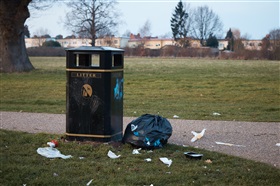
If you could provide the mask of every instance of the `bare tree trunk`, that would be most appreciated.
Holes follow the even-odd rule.
[[[33,0],[1,0],[0,3],[0,72],[6,72],[10,73],[13,72],[18,72],[29,71],[34,69],[28,57],[25,44],[24,35],[24,24],[27,18],[30,16],[28,8],[28,4]]]

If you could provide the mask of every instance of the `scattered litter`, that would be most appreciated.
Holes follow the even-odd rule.
[[[107,156],[108,154],[108,157],[112,158],[110,159],[115,159],[120,157],[122,155],[117,155],[111,151],[109,149]]]
[[[165,164],[169,166],[167,167],[170,167],[172,163],[172,160],[165,157],[159,159]]]
[[[220,116],[222,114],[215,112],[213,112],[213,115],[216,116]]]
[[[143,159],[147,162],[151,162],[153,160],[151,158],[150,158]]]
[[[203,154],[199,154],[194,152],[184,152],[184,154],[187,158],[199,160],[203,157]]]
[[[53,176],[56,177],[59,175],[57,173],[53,173]]]
[[[280,143],[278,143],[275,145],[280,147]]]
[[[80,160],[85,159],[85,157],[79,157]]]
[[[206,130],[207,129],[204,129],[199,133],[192,131],[191,132],[194,136],[191,140],[191,142],[195,142],[197,140],[201,139],[203,136]]]
[[[140,148],[138,149],[134,149],[132,153],[133,154],[141,154],[139,151],[142,149]]]
[[[73,157],[70,155],[64,155],[60,153],[60,151],[55,148],[51,147],[46,147],[44,148],[39,148],[37,149],[37,153],[45,157],[50,158],[58,158],[67,159]]]
[[[203,166],[203,168],[207,169],[207,166]]]
[[[207,163],[210,164],[212,163],[212,160],[208,159],[204,161]]]
[[[183,145],[183,147],[188,147],[188,145]]]
[[[238,145],[229,143],[219,142],[214,142],[217,144],[222,145],[233,146],[242,147],[246,147],[243,145]]]
[[[148,151],[146,152],[148,153],[152,153],[154,151],[150,150]]]
[[[177,118],[176,119],[180,117],[176,115],[174,115],[173,118]]]
[[[47,146],[48,144],[49,146],[54,148],[57,147],[58,147],[58,141],[56,140],[52,140],[51,142],[47,142]]]
[[[166,172],[166,174],[171,174],[171,172]]]
[[[85,185],[88,186],[92,183],[93,179],[92,179]]]

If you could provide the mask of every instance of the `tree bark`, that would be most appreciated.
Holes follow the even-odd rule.
[[[27,18],[30,16],[28,8],[28,4],[33,0],[0,0],[0,72],[8,72],[6,73],[19,72],[29,71],[34,69],[28,57],[25,44],[24,35],[24,24]]]

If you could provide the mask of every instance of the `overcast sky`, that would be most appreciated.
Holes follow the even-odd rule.
[[[236,28],[240,30],[241,34],[249,36],[249,39],[261,39],[273,29],[280,27],[280,12],[279,14],[280,6],[280,0],[211,0],[207,1],[203,0],[192,0],[186,1],[182,0],[183,3],[189,3],[191,8],[207,5],[219,16],[223,24],[223,33],[222,37],[225,37],[227,31],[231,28]],[[171,35],[170,20],[172,15],[179,0],[118,0],[117,8],[121,13],[121,17],[123,24],[119,26],[119,31],[115,35],[120,36],[127,30],[131,31],[132,33],[137,34],[140,27],[142,27],[147,20],[149,20],[151,24],[151,32],[152,36],[161,36],[170,33]],[[60,4],[62,5],[56,5],[46,11],[34,14],[28,19],[26,23],[29,27],[30,32],[32,37],[39,29],[43,28],[49,30],[49,34],[54,37],[61,33],[64,37],[72,34],[72,32],[64,28],[62,21],[65,17],[66,12],[68,11],[66,5]]]

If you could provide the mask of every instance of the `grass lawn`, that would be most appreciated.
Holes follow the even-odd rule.
[[[280,66],[280,61],[242,61],[182,58],[125,58],[124,85],[124,115],[137,117],[145,113],[154,114],[159,114],[167,118],[171,118],[176,114],[182,119],[208,120],[264,121],[270,122],[275,121],[280,121],[280,98],[279,94],[280,90],[279,83]],[[66,97],[65,93],[66,87],[65,57],[31,57],[32,64],[35,66],[36,70],[28,73],[8,74],[1,74],[1,101],[0,110],[11,111],[36,112],[61,113],[65,113],[66,103]],[[213,115],[214,112],[220,113],[220,116]]]
[[[132,155],[133,148],[129,145],[124,145],[117,143],[103,144],[105,143],[73,142],[67,142],[63,140],[63,136],[50,134],[31,134],[19,132],[0,130],[1,142],[0,150],[1,172],[0,182],[2,185],[85,185],[93,179],[91,185],[155,185],[242,185],[253,186],[257,185],[274,186],[279,185],[280,179],[280,169],[264,164],[222,154],[204,150],[167,144],[164,148],[149,152],[145,150],[141,150],[139,155]],[[59,149],[62,154],[74,156],[68,159],[49,159],[37,154],[36,150],[40,147],[47,147],[46,143],[52,139],[59,139]],[[193,151],[204,154],[202,160],[189,160],[182,154],[187,151]],[[169,168],[159,160],[160,157],[166,157],[173,161]],[[109,150],[121,156],[119,159],[111,159],[106,155]],[[144,162],[145,158],[151,158],[152,162]],[[213,163],[206,163],[207,158]],[[79,158],[84,156],[84,160]]]
[[[151,153],[143,149],[139,155],[132,155],[133,147],[117,143],[68,142],[64,140],[64,136],[51,134],[31,134],[20,132],[0,130],[0,152],[1,170],[0,185],[85,185],[92,179],[91,185],[219,185],[279,185],[280,179],[280,170],[269,165],[223,154],[190,147],[185,147],[168,144],[164,148],[155,150]],[[159,114],[164,117],[171,118],[176,114],[182,119],[217,120],[260,121],[280,121],[279,72],[279,61],[234,61],[202,59],[170,58],[126,58],[124,76],[124,116],[133,116],[137,117],[145,113],[154,114]],[[65,57],[32,57],[31,60],[36,70],[27,73],[1,74],[1,98],[0,111],[42,112],[49,113],[65,113],[66,103],[66,84]],[[36,149],[44,146],[52,139],[59,139],[59,150],[66,155],[70,154],[74,157],[66,160],[60,159],[48,159],[37,154]],[[204,154],[203,159],[198,161],[188,159],[182,154],[186,151],[193,151]],[[168,167],[159,161],[159,157],[166,157],[173,160],[172,166]],[[109,149],[122,156],[118,159],[111,159],[106,156]],[[151,158],[153,162],[145,162],[144,158]],[[219,112],[220,116],[213,115],[214,112]],[[206,159],[210,159],[212,163],[207,163]]]

